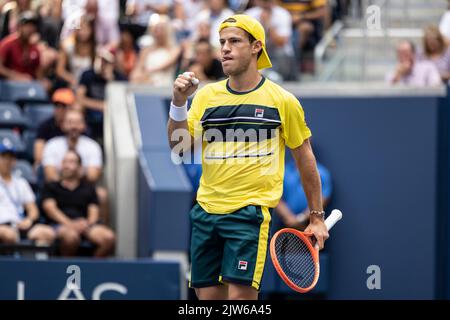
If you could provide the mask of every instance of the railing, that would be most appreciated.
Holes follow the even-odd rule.
[[[431,8],[441,9],[444,14],[444,1],[438,0],[423,4],[408,0],[399,1],[381,0],[363,0],[360,4],[360,8],[356,7],[356,2],[351,3],[349,16],[343,21],[335,22],[315,48],[314,57],[316,69],[316,81],[350,80],[357,81],[365,81],[372,78],[369,69],[372,62],[373,50],[377,49],[383,53],[388,52],[392,54],[381,55],[377,58],[385,58],[387,65],[393,62],[394,44],[392,39],[409,39],[417,43],[423,35],[422,27],[424,21],[419,19],[416,27],[410,28],[415,21],[411,14],[414,5]],[[366,14],[372,14],[366,9],[375,4],[379,9],[381,23],[379,28],[367,28]],[[346,77],[346,72],[348,65],[353,71],[358,68],[357,75]],[[347,52],[353,51],[359,51],[358,56],[347,57]],[[396,15],[392,15],[392,10],[396,10]],[[359,11],[359,21],[354,21],[358,16]],[[354,26],[349,28],[348,24]]]

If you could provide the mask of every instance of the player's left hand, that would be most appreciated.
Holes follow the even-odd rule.
[[[313,234],[319,249],[320,250],[324,249],[324,244],[325,242],[329,237],[328,231],[323,219],[315,218],[313,218],[308,226],[305,230],[304,232],[307,233]],[[313,245],[317,245],[314,242]]]

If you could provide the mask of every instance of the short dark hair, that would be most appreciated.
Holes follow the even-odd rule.
[[[256,41],[256,39],[253,35],[246,31],[245,31],[247,35],[250,42],[250,43],[254,43],[252,42]],[[257,59],[258,58],[260,57],[262,53],[262,48],[258,53]]]
[[[81,166],[82,164],[82,159],[78,152],[76,150],[72,149],[68,149],[66,153],[66,154],[69,153],[73,153],[76,157],[79,165]]]

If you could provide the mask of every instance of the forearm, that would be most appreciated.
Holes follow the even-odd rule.
[[[309,20],[314,20],[324,18],[326,14],[326,7],[324,6],[315,9],[311,11],[307,12],[302,15],[303,18]]]
[[[87,220],[89,225],[92,225],[98,222],[99,218],[99,209],[98,205],[91,204],[88,208],[88,215]]]
[[[298,165],[301,175],[302,183],[308,203],[310,210],[323,211],[323,204],[321,190],[321,182],[319,172],[318,172],[315,160],[306,160],[302,163]]]
[[[55,200],[45,200],[43,204],[43,208],[49,218],[60,224],[67,225],[71,224],[71,220],[58,208],[56,204],[49,202]]]
[[[101,168],[97,168],[93,167],[92,168],[88,168],[86,172],[86,178],[89,182],[94,183],[96,183],[99,179],[101,175]]]
[[[308,203],[308,207],[312,210],[323,211],[323,206],[321,188],[321,182],[319,172],[318,172],[316,160],[311,147],[309,139],[307,139],[301,146],[294,150],[293,149],[293,154],[296,161],[297,167],[300,172],[302,183]]]
[[[103,111],[104,109],[104,101],[90,98],[86,97],[82,97],[80,100],[80,104],[84,107],[82,108],[86,108],[98,111]]]
[[[18,73],[15,71],[11,69],[4,67],[1,63],[0,65],[0,76],[2,76],[8,79],[12,80],[16,80],[18,77]]]
[[[26,205],[26,210],[27,214],[26,218],[27,218],[35,222],[37,221],[39,217],[39,213],[37,207],[34,203],[31,203]]]
[[[175,121],[169,117],[168,124],[168,136],[170,148],[173,149],[177,146],[181,147],[178,151],[184,152],[190,149],[193,142],[193,140],[189,133],[188,124],[187,120],[181,121]]]
[[[67,71],[63,68],[57,68],[56,73],[57,76],[63,80],[69,83],[70,84],[76,83],[76,79],[75,78],[71,73]]]

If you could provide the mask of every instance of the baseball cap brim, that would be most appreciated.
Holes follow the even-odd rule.
[[[229,27],[236,27],[241,29],[247,32],[253,36],[257,40],[262,41],[262,52],[257,61],[257,68],[260,69],[271,68],[272,64],[266,49],[264,29],[260,23],[260,22],[255,19],[254,18],[244,14],[238,14],[230,17],[223,21],[219,27],[219,32],[223,29]]]
[[[14,147],[12,146],[8,146],[4,144],[0,144],[0,154],[10,154],[16,156],[17,153]]]
[[[257,62],[257,67],[260,71],[260,69],[270,68],[273,67],[266,49],[264,45],[262,48],[262,53],[258,59]]]

